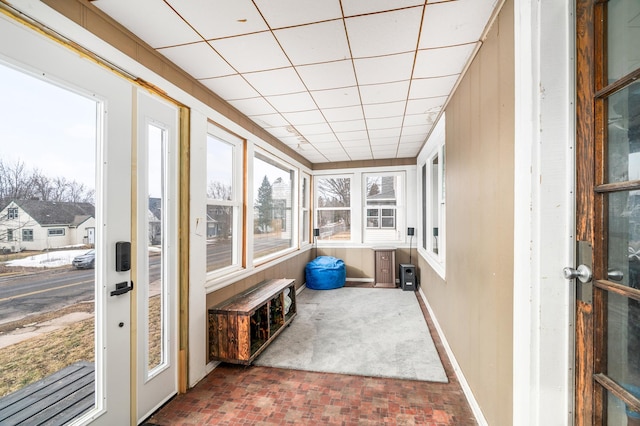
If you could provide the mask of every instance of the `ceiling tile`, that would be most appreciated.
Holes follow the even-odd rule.
[[[309,137],[313,135],[322,134],[332,134],[333,132],[330,126],[326,123],[320,123],[316,124],[300,125],[295,127],[300,133],[306,137]]]
[[[332,162],[345,161],[349,161],[350,159],[347,154],[343,151],[341,152],[331,152],[326,154],[326,157]]]
[[[368,152],[357,152],[353,153],[349,152],[349,155],[352,161],[370,160],[374,158],[370,151]]]
[[[406,135],[405,136],[404,131],[400,138],[401,145],[402,144],[406,143],[411,144],[415,143],[417,144],[423,144],[426,138],[426,134],[412,135]]]
[[[313,135],[311,134],[307,136],[307,139],[310,143],[315,144],[324,144],[331,143],[338,144],[338,140],[334,134],[332,133],[326,133],[322,134],[315,134]]]
[[[335,133],[345,132],[351,132],[355,131],[366,130],[366,125],[364,120],[351,120],[353,121],[348,121],[330,122],[331,127]]]
[[[326,119],[331,122],[346,121],[363,119],[363,108],[359,105],[355,106],[336,108],[325,108],[321,110]]]
[[[380,118],[400,116],[404,114],[406,105],[406,101],[401,101],[397,102],[393,102],[381,104],[363,105],[365,117],[368,119],[373,118]]]
[[[288,67],[266,71],[247,73],[244,75],[247,80],[262,96],[266,96],[288,94],[307,91],[295,71],[292,67]]]
[[[203,41],[201,37],[192,29],[169,7],[165,3],[154,0],[138,0],[134,2],[127,0],[94,1],[92,4],[109,15],[152,47],[157,48]],[[149,19],[150,11],[153,11],[153,19]],[[172,31],[167,31],[168,27]]]
[[[427,93],[430,96],[444,96],[449,94],[453,88],[459,76],[455,74],[454,76],[420,79],[416,79],[412,81],[411,87],[409,95],[410,99],[414,99],[423,98]]]
[[[199,1],[165,0],[181,16],[206,39],[213,39],[263,31],[269,29],[254,6],[251,0],[237,0],[231,1],[219,0]],[[154,11],[152,21],[155,21],[156,16]]]
[[[260,95],[239,75],[228,76],[201,80],[201,82],[219,96],[226,100],[241,99],[258,97]]]
[[[323,109],[326,108],[334,108],[360,105],[360,99],[358,91],[356,87],[348,87],[346,88],[316,91],[311,92],[311,94],[315,100],[319,108]]]
[[[205,42],[201,42],[192,44],[160,49],[158,51],[184,70],[197,79],[216,77],[233,74],[236,72]],[[193,61],[194,56],[198,58],[198,61]]]
[[[339,0],[324,0],[320,1],[314,0],[255,0],[256,5],[272,29],[295,26],[316,22],[342,18]]]
[[[291,64],[283,53],[273,35],[269,32],[258,33],[212,41],[208,42],[239,72],[243,73],[288,67]]]
[[[407,115],[404,117],[403,126],[408,126],[423,125],[427,123],[432,124],[434,120],[438,113],[434,112],[433,114],[417,114]]]
[[[398,142],[402,129],[399,127],[395,128],[371,129],[369,129],[369,135],[372,141],[377,139],[386,138],[391,138],[394,142]]]
[[[345,16],[349,16],[373,13],[378,12],[395,9],[405,8],[415,6],[421,6],[425,3],[424,0],[367,0],[365,1],[361,0],[342,0],[342,5]]]
[[[486,25],[495,7],[496,0],[489,1],[467,0],[456,0],[447,2],[427,4],[418,47],[420,49],[458,45],[479,41]]]
[[[361,144],[365,143],[368,147],[368,134],[366,130],[358,130],[360,131],[340,132],[336,133],[340,140],[345,142],[349,144],[349,145],[354,144]]]
[[[401,116],[395,116],[397,117],[375,118],[366,120],[367,127],[370,131],[373,129],[397,129],[399,130],[402,125],[402,121],[403,117]]]
[[[250,118],[259,125],[264,128],[279,127],[287,126],[289,123],[283,116],[279,114],[267,114],[265,115],[261,115],[251,116]]]
[[[414,59],[414,52],[365,59],[355,59],[354,62],[358,84],[363,85],[394,82],[408,80],[411,78]]]
[[[350,57],[349,48],[346,37],[342,20],[331,21],[297,27],[283,29],[274,31],[274,33],[288,57],[294,65],[300,65],[342,60]]]
[[[283,114],[286,119],[294,126],[298,125],[322,123],[326,121],[323,116],[319,110],[311,110],[309,111],[295,112],[291,113],[287,113]]]
[[[413,77],[418,78],[434,77],[458,74],[463,70],[478,43],[441,48],[424,50],[419,51],[416,58],[416,62]]]
[[[233,106],[246,115],[251,116],[256,115],[273,114],[277,112],[269,103],[262,98],[250,98],[252,99],[233,100],[228,102]]]
[[[418,99],[410,99],[407,103],[407,114],[413,114],[428,113],[441,110],[447,100],[447,96],[442,96],[440,97],[434,97]]]
[[[412,135],[422,135],[426,136],[433,126],[433,124],[429,123],[423,123],[425,124],[414,126],[408,126],[404,127],[402,133],[407,136]]]
[[[363,104],[371,104],[393,102],[402,101],[407,99],[409,86],[409,81],[402,82],[390,83],[365,86],[360,87],[361,96]]]
[[[319,64],[298,66],[296,68],[306,87],[310,90],[315,90],[332,89],[352,86],[356,86],[356,81],[352,61],[348,60],[332,62]]]
[[[281,113],[307,111],[316,109],[316,105],[310,95],[306,91],[301,93],[291,94],[286,95],[270,96],[265,98],[273,107]]]
[[[352,54],[355,58],[372,57],[414,51],[416,47],[416,42],[419,32],[422,15],[422,7],[394,11],[345,19]]]

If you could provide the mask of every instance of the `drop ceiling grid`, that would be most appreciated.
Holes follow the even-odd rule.
[[[497,4],[497,0],[450,0],[446,1],[388,0],[246,0],[198,2],[139,0],[133,3],[126,0],[93,3],[268,131],[311,161],[342,161],[369,156],[374,159],[416,156],[461,74],[476,49],[483,31]]]

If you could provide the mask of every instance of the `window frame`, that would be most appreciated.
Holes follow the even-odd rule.
[[[312,181],[311,176],[308,172],[301,171],[299,181],[300,193],[299,197],[300,213],[299,225],[300,245],[301,248],[312,244],[312,233],[311,228],[312,228],[311,205],[312,205],[311,198],[312,193],[311,189]],[[306,185],[302,183],[306,181]],[[306,220],[306,226],[305,223],[305,218]]]
[[[250,255],[248,257],[254,267],[262,265],[299,249],[299,215],[294,213],[294,209],[297,208],[299,200],[300,174],[299,169],[289,162],[284,160],[279,157],[260,147],[255,146],[251,156],[251,164],[252,176],[255,178],[256,169],[255,164],[256,157],[261,160],[290,173],[291,185],[291,197],[288,216],[290,220],[286,221],[286,229],[291,231],[289,247],[262,256],[256,257],[255,252],[255,230],[251,232],[247,231],[251,242],[250,247],[247,251]],[[251,221],[247,221],[247,228],[254,228],[257,191],[259,189],[254,185],[248,205],[252,212]],[[285,202],[285,212],[287,209]]]
[[[47,229],[47,236],[50,237],[59,237],[64,236],[66,235],[65,228],[51,228]],[[60,231],[58,232],[53,232],[55,231]]]
[[[7,210],[7,219],[10,220],[15,220],[19,218],[19,208],[17,207],[9,207]]]
[[[244,260],[245,244],[245,232],[243,224],[244,207],[245,203],[243,190],[244,184],[244,172],[245,140],[225,130],[211,122],[208,122],[205,146],[205,175],[208,179],[208,154],[210,137],[221,143],[229,144],[232,149],[232,163],[230,200],[209,198],[208,193],[209,182],[205,180],[204,207],[205,235],[204,241],[206,253],[208,233],[208,215],[209,205],[215,208],[228,207],[232,209],[231,220],[231,264],[210,270],[205,262],[205,270],[207,281],[221,277],[245,268]]]
[[[404,170],[382,170],[373,171],[364,171],[361,173],[362,187],[361,192],[362,194],[361,199],[363,216],[362,239],[364,243],[394,242],[400,243],[404,240],[406,233],[406,204],[407,172]],[[368,179],[378,177],[382,187],[384,178],[393,178],[393,189],[394,193],[393,204],[382,204],[372,203],[373,200],[368,196]],[[369,226],[369,219],[376,216],[369,216],[370,210],[377,210],[377,226]],[[394,224],[390,226],[384,224],[391,218]],[[393,210],[393,215],[385,214],[385,210]]]
[[[317,244],[353,243],[356,239],[354,233],[357,227],[353,213],[354,209],[354,200],[357,200],[358,193],[354,193],[354,189],[358,188],[356,180],[358,174],[350,173],[342,173],[338,174],[318,174],[314,175],[313,195],[314,203],[314,228],[320,229],[320,234],[316,240]],[[320,207],[319,199],[320,193],[319,188],[322,180],[331,178],[344,179],[349,179],[349,207],[338,206]],[[319,223],[322,211],[338,211],[348,211],[350,219],[349,239],[323,239],[322,227]]]
[[[34,230],[31,228],[23,228],[21,233],[22,235],[22,241],[25,242],[33,242],[34,240]]]
[[[446,274],[446,152],[445,119],[444,113],[434,129],[418,159],[419,172],[417,178],[419,183],[421,198],[420,222],[423,231],[418,233],[419,237],[418,251],[435,271],[444,279]],[[433,230],[437,228],[437,232]]]

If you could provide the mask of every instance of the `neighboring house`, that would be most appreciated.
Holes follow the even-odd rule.
[[[23,250],[44,250],[59,247],[75,245],[93,245],[95,241],[95,209],[93,204],[89,203],[56,202],[52,201],[30,200],[13,200],[0,211],[0,250],[17,252]]]

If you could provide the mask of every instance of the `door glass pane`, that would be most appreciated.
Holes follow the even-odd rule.
[[[39,386],[46,377],[68,389],[83,392],[86,398],[81,404],[72,404],[71,418],[95,407],[95,313],[96,275],[102,256],[93,250],[99,246],[95,208],[97,125],[99,104],[94,100],[0,64],[0,139],[1,143],[0,168],[0,275],[4,276],[0,291],[0,399],[18,390]],[[39,396],[34,396],[28,404],[33,412],[38,412]],[[48,408],[56,415],[65,408],[55,404]],[[66,423],[53,417],[50,424]],[[61,379],[65,376],[73,380],[65,382]]]
[[[609,83],[613,82],[640,67],[640,45],[637,40],[640,40],[640,3],[636,0],[608,0],[607,5],[607,31],[608,79]]]
[[[607,182],[619,182],[640,179],[640,82],[636,82],[617,92],[608,99],[608,120],[607,137],[608,154]]]
[[[606,425],[619,425],[636,426],[640,425],[640,413],[632,411],[625,403],[610,392],[606,392],[607,418]]]
[[[146,290],[148,300],[147,309],[148,327],[147,364],[148,370],[151,371],[165,362],[166,343],[166,326],[165,303],[166,284],[164,278],[164,257],[165,245],[164,238],[166,223],[164,204],[166,200],[165,193],[165,158],[166,132],[162,129],[150,124],[148,128],[148,196],[147,228],[148,242],[148,286]]]
[[[614,293],[609,293],[608,298],[607,330],[608,352],[608,364],[607,375],[640,398],[640,302]]]

